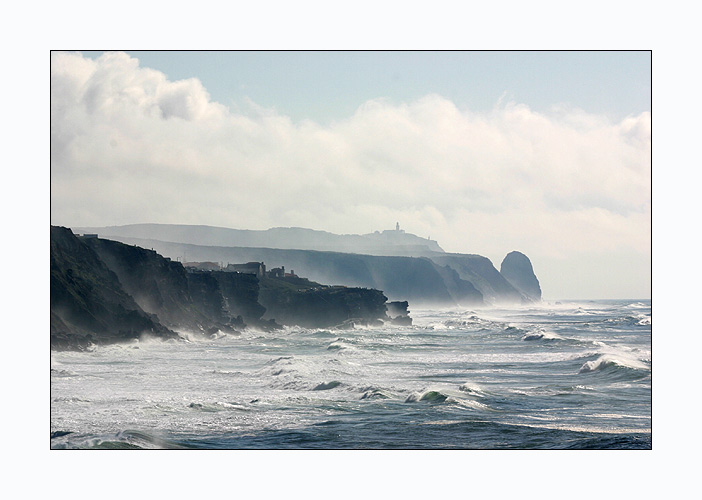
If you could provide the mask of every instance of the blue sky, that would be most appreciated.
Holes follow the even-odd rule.
[[[501,98],[529,105],[534,111],[546,111],[555,105],[571,105],[592,113],[605,114],[615,119],[651,110],[651,52],[645,51],[301,51],[126,51],[144,66],[162,71],[172,80],[198,78],[215,101],[231,106],[244,106],[247,97],[263,107],[271,108],[296,120],[309,119],[324,123],[349,117],[363,102],[384,97],[394,103],[410,101],[432,92],[451,100],[461,109],[483,111],[491,109]],[[94,58],[102,52],[83,52]]]

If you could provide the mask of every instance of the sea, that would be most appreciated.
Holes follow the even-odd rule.
[[[141,340],[126,344],[99,346],[85,352],[50,352],[50,449],[363,450],[567,450],[652,450],[652,323],[651,300],[561,301],[521,306],[430,309],[411,309],[412,326],[356,327],[348,330],[291,328],[268,332],[250,330],[207,338],[182,332],[187,341]]]

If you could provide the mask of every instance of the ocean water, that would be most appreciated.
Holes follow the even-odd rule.
[[[345,330],[289,328],[274,332],[251,331],[209,339],[193,337],[187,342],[144,341],[96,348],[90,352],[51,352],[51,448],[321,449],[651,449],[651,300],[623,301],[563,301],[523,307],[428,310],[411,309],[414,325]]]

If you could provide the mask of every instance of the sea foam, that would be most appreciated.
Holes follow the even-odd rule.
[[[583,364],[578,373],[584,373],[604,370],[613,367],[619,367],[638,370],[648,370],[650,369],[648,365],[641,361],[636,359],[622,356],[616,356],[609,354],[604,354],[593,361],[588,361]]]

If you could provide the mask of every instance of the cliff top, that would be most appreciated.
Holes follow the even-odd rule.
[[[444,251],[436,241],[409,233],[399,229],[379,231],[367,234],[336,234],[328,232],[297,227],[277,227],[264,230],[246,230],[200,225],[160,224],[130,224],[132,225],[75,228],[76,232],[97,234],[101,237],[125,237],[155,239],[168,242],[214,246],[259,247],[269,248],[331,251],[377,255],[393,255],[424,256],[431,253]]]

